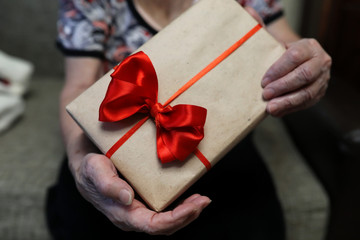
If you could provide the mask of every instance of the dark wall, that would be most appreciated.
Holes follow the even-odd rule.
[[[55,48],[57,8],[58,4],[57,0],[2,0],[0,3],[0,49],[7,53],[33,62],[35,66],[35,74],[43,76],[62,76],[63,68],[62,54]]]

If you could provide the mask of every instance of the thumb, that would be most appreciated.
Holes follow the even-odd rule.
[[[96,159],[93,163],[94,174],[92,178],[94,184],[99,193],[105,197],[109,198],[120,203],[124,205],[131,205],[134,198],[134,192],[128,183],[121,179],[119,177],[115,168],[115,167],[110,159],[103,155],[96,155]]]
[[[261,17],[260,16],[252,7],[246,6],[245,9],[256,21],[264,27],[265,25]]]

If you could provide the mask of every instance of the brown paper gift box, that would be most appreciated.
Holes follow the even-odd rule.
[[[201,106],[207,109],[207,117],[205,127],[205,136],[198,148],[214,166],[218,161],[266,116],[265,110],[266,104],[262,99],[261,80],[267,69],[281,56],[284,51],[283,47],[270,36],[265,30],[261,29],[238,49],[170,104],[188,104]],[[203,0],[195,5],[160,32],[138,50],[144,51],[150,58],[158,76],[159,88],[159,102],[163,103],[167,100],[182,86],[217,57],[251,30],[257,23],[240,5],[233,0]],[[149,120],[117,150],[111,158],[114,164],[135,190],[152,209],[159,211],[163,210],[207,171],[202,162],[193,153],[183,162],[176,161],[166,164],[161,164],[156,154],[156,128],[153,121]],[[99,107],[104,97],[111,78],[112,70],[67,106],[67,110],[70,114],[102,152],[106,153],[136,122],[136,117],[114,123],[103,123],[98,121]]]

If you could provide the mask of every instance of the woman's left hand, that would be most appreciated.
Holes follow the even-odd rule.
[[[262,81],[262,85],[264,89],[263,94],[263,98],[268,101],[267,108],[267,112],[273,116],[280,117],[292,112],[304,109],[313,105],[319,101],[324,95],[326,91],[330,77],[330,70],[332,62],[331,57],[327,54],[316,40],[312,39],[303,39],[286,45],[286,51],[279,60],[275,62],[265,74]]]

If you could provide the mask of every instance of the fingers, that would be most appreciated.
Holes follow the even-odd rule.
[[[130,205],[132,202],[134,197],[134,193],[131,187],[126,182],[119,178],[115,168],[110,159],[109,159],[103,155],[91,154],[84,159],[85,164],[84,168],[86,176],[91,179],[91,181],[94,186],[96,191],[105,198],[109,198],[120,203],[124,205]]]
[[[316,80],[323,73],[317,69],[321,69],[322,63],[316,60],[312,59],[299,66],[289,73],[275,81],[268,83],[264,89],[263,96],[266,101],[271,99],[293,91],[302,87],[310,84]]]
[[[194,194],[172,211],[157,213],[149,210],[145,208],[138,208],[133,212],[129,218],[133,220],[132,226],[138,226],[138,229],[152,235],[170,235],[180,229],[184,227],[190,223],[198,217],[205,207],[207,207],[211,202],[209,198],[198,194]]]
[[[282,116],[289,113],[307,108],[318,102],[325,94],[330,76],[331,58],[321,47],[316,40],[308,39],[304,39],[289,45],[287,50],[280,59],[271,66],[264,76],[262,83],[264,89],[263,94],[263,98],[269,101],[267,107],[267,112],[274,116]]]
[[[312,58],[312,51],[308,45],[307,40],[301,40],[295,43],[287,45],[287,50],[280,59],[273,64],[266,73],[263,78],[262,82],[262,86],[265,87],[270,83],[282,77],[283,77],[308,60]]]
[[[211,202],[209,198],[196,194],[190,197],[172,211],[157,213],[148,209],[144,204],[134,198],[134,193],[131,187],[124,181],[119,178],[115,168],[110,159],[100,154],[88,154],[83,160],[77,179],[77,185],[79,190],[84,197],[93,204],[96,208],[107,216],[111,222],[124,231],[134,231],[143,232],[154,235],[169,235],[184,227],[197,218],[206,206]]]
[[[201,211],[207,206],[211,203],[211,201],[208,197],[202,196],[198,194],[194,194],[183,202],[183,203],[173,210],[171,216],[175,219],[187,219],[190,215],[192,218],[190,219],[191,221],[198,217]]]
[[[279,97],[275,98],[268,103],[267,108],[267,112],[276,117],[281,117],[287,114],[297,111],[305,109],[313,105],[321,99],[325,94],[327,88],[327,84],[322,85],[320,80],[311,85],[310,85],[296,92]],[[323,75],[321,78],[327,79]]]

